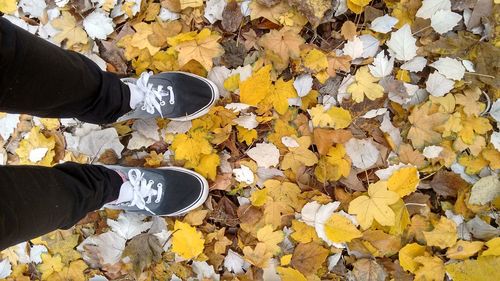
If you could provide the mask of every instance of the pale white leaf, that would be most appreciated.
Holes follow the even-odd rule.
[[[484,205],[490,202],[500,195],[500,181],[497,175],[493,175],[484,177],[477,181],[473,186],[471,190],[471,194],[469,199],[469,203],[471,204]]]
[[[433,159],[439,157],[440,153],[442,152],[444,148],[440,146],[439,146],[431,145],[433,146],[428,146],[424,148],[422,154],[428,159]]]
[[[38,148],[35,148],[30,151],[29,156],[29,160],[34,163],[35,163],[43,159],[48,151],[48,148],[42,147]]]
[[[96,9],[83,20],[83,26],[88,35],[93,39],[100,39],[104,40],[110,34],[114,31],[114,24],[111,18],[107,14],[107,13],[100,9]]]
[[[78,149],[80,152],[89,156],[98,157],[108,149],[112,149],[120,159],[122,150],[123,152],[124,146],[120,142],[118,134],[114,128],[107,128],[107,129],[96,131],[92,131],[85,135],[81,137],[78,145]]]
[[[102,264],[114,265],[121,260],[121,257],[125,247],[126,241],[123,237],[112,231],[111,231],[95,236],[91,236],[85,239],[77,248],[78,251],[82,253],[83,258],[87,263],[91,263],[95,258],[96,253],[101,260],[102,258]]]
[[[500,151],[500,132],[493,132],[490,138],[491,145],[492,144],[495,148],[496,150]]]
[[[253,171],[248,167],[244,165],[242,165],[240,166],[242,167],[233,169],[233,173],[235,177],[236,181],[241,182],[248,184],[252,184],[253,183],[255,178],[254,175]]]
[[[376,109],[373,109],[367,112],[362,116],[360,117],[363,118],[369,119],[385,114],[387,112],[387,108],[380,108]]]
[[[94,275],[94,277],[90,278],[89,281],[109,281],[105,276],[99,275]]]
[[[0,147],[0,165],[5,165],[7,162],[7,158],[8,158],[6,150],[2,147]]]
[[[402,65],[401,64],[401,69],[407,70],[411,72],[419,72],[423,70],[423,69],[427,64],[427,59],[423,58],[425,57],[418,56],[416,57],[415,57],[409,61],[408,61]]]
[[[380,152],[376,147],[371,140],[365,139],[359,140],[361,139],[351,138],[345,145],[346,150],[346,154],[350,157],[354,166],[360,169],[367,169],[376,163],[380,156]]]
[[[269,168],[267,167],[275,166],[279,164],[280,152],[274,144],[268,143],[257,143],[255,147],[247,151],[247,155],[252,159],[258,163],[256,164],[260,167]]]
[[[328,270],[331,272],[338,263],[342,257],[342,253],[336,253],[336,254],[329,256],[327,262],[328,260]]]
[[[162,21],[167,21],[176,20],[180,18],[180,14],[178,13],[173,12],[166,8],[162,7],[161,6],[160,12],[158,16]]]
[[[230,103],[225,105],[225,108],[234,111],[232,112],[237,112],[244,111],[250,108],[251,106],[247,104],[241,103]]]
[[[256,119],[256,115],[253,113],[249,113],[251,114],[243,114],[241,115],[237,118],[233,120],[234,122],[240,126],[245,128],[246,129],[251,130],[255,128],[259,125],[259,123]]]
[[[378,17],[373,20],[371,24],[370,29],[376,32],[380,33],[385,34],[391,31],[393,27],[397,24],[399,20],[396,18],[392,17],[387,14],[383,15],[385,16]]]
[[[260,188],[264,187],[264,182],[268,179],[270,179],[276,177],[285,177],[284,172],[276,168],[268,168],[258,167],[257,171],[258,179],[256,183]]]
[[[217,87],[221,96],[223,97],[227,97],[231,94],[224,88],[224,81],[230,76],[231,70],[224,66],[214,66],[209,72],[207,76],[208,79],[214,83]]]
[[[394,65],[394,58],[391,57],[390,60],[384,53],[384,51],[380,51],[374,59],[373,63],[372,64],[368,66],[371,73],[374,77],[382,78],[392,73]]]
[[[282,137],[281,141],[286,147],[291,148],[295,148],[300,146],[296,139],[288,136],[283,136],[285,137]]]
[[[452,30],[458,23],[462,18],[462,16],[449,10],[438,10],[431,18],[431,25],[432,27],[437,33],[442,34],[446,33]]]
[[[498,99],[494,102],[493,102],[489,111],[489,113],[496,122],[500,122],[500,99]],[[1,123],[1,118],[0,121]],[[0,126],[1,128],[1,124]]]
[[[430,74],[426,83],[426,90],[432,95],[437,97],[441,97],[450,92],[454,87],[454,81],[447,78],[436,71],[436,72]]]
[[[307,95],[311,90],[313,85],[313,79],[311,75],[312,74],[306,73],[308,74],[302,74],[296,78],[294,82],[293,83],[294,87],[297,92],[299,97],[303,97]]]
[[[166,128],[165,129],[165,133],[175,134],[179,134],[186,133],[192,126],[192,122],[191,120],[187,121],[177,121],[173,120],[168,123]]]
[[[463,77],[465,73],[465,68],[459,60],[447,57],[443,57],[429,65],[433,67],[440,73],[440,74],[445,76],[447,78],[455,80],[461,80]]]
[[[216,274],[213,266],[204,261],[193,261],[191,267],[193,271],[197,276],[197,280],[209,280],[218,281],[221,279],[220,278],[219,274]]]
[[[361,55],[362,58],[369,58],[375,56],[379,48],[380,42],[378,39],[373,36],[369,34],[365,34],[358,37],[362,41],[363,45],[363,51]]]
[[[48,251],[48,249],[43,245],[32,245],[30,249],[30,261],[36,264],[42,263],[41,254],[43,253],[47,253]]]
[[[268,266],[264,268],[263,269],[262,279],[266,281],[282,281],[282,280],[281,276],[277,273],[276,269],[279,264],[277,260],[275,259],[271,259],[269,262]]]
[[[0,278],[7,278],[12,272],[12,267],[10,263],[7,259],[5,259],[0,262]]]
[[[125,239],[128,240],[148,230],[152,226],[153,222],[144,222],[143,220],[146,216],[134,213],[127,213],[125,212],[120,214],[117,220],[107,219],[107,223],[111,228],[112,230]]]
[[[479,178],[478,177],[474,175],[470,175],[465,172],[465,167],[457,162],[456,162],[450,166],[451,169],[454,173],[459,174],[462,179],[471,184],[473,184],[479,180]]]
[[[375,173],[380,180],[388,180],[389,177],[396,171],[402,168],[407,167],[412,167],[412,166],[407,164],[401,163],[393,165],[391,165],[384,169],[380,169],[376,171],[375,172]]]
[[[240,274],[244,273],[245,270],[249,268],[250,264],[243,259],[239,254],[230,249],[229,249],[227,254],[225,258],[224,259],[224,266],[228,271],[236,274]]]
[[[5,116],[1,117],[0,118],[0,135],[4,141],[7,141],[10,137],[11,135],[17,127],[17,126],[20,121],[19,119],[20,115],[18,114],[6,114]]]
[[[476,72],[474,68],[474,65],[472,61],[468,60],[462,60],[462,63],[465,68],[468,72]]]
[[[350,56],[352,60],[362,57],[364,48],[363,46],[363,42],[361,41],[359,37],[355,37],[352,41],[348,41],[344,46],[343,51],[344,55],[346,55]]]
[[[319,209],[322,205],[320,204],[316,201],[312,201],[304,205],[301,211],[301,221],[302,221],[308,225],[313,226],[314,228],[314,226],[316,215]]]
[[[45,0],[21,0],[20,2],[19,0],[19,5],[25,13],[30,15],[32,17],[37,18],[42,16],[45,8],[47,7]]]
[[[416,14],[416,16],[421,18],[428,19],[432,17],[437,11],[442,10],[451,10],[451,4],[450,0],[423,0],[422,5],[419,9]]]
[[[391,32],[391,37],[386,44],[392,52],[394,52],[396,59],[403,61],[407,61],[413,59],[416,55],[416,49],[417,51],[416,43],[416,39],[413,37],[410,26],[406,24],[395,32]]]
[[[222,20],[222,17],[223,11],[227,4],[225,0],[208,0],[207,2],[206,0],[206,5],[204,15],[205,18],[212,24],[219,20]]]

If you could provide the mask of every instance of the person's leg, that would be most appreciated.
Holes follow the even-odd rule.
[[[75,52],[64,50],[12,24],[0,16],[0,112],[23,113],[43,117],[72,117],[86,122],[100,124],[113,122],[126,113],[130,111],[130,90],[116,75],[102,71],[96,64],[86,57]]]
[[[15,244],[31,239],[60,228],[70,228],[88,213],[100,208],[105,204],[118,198],[120,187],[123,182],[122,178],[115,172],[102,166],[71,163],[65,163],[51,168],[36,166],[0,166],[0,197],[2,201],[0,205],[0,251]]]

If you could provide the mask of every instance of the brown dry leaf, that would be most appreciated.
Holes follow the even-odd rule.
[[[299,35],[297,30],[289,27],[284,27],[278,31],[276,30],[272,30],[268,33],[264,35],[260,38],[258,42],[261,46],[267,50],[271,51],[277,55],[281,59],[283,63],[287,64],[290,58],[294,59],[300,57],[300,46],[305,43],[304,39]]]
[[[221,23],[224,30],[228,32],[236,32],[240,27],[242,23],[243,17],[242,13],[237,1],[229,1],[225,8],[224,9],[222,15],[222,23]]]
[[[344,38],[351,41],[353,40],[357,33],[357,31],[356,33],[357,28],[356,24],[351,21],[347,21],[345,22],[344,22],[341,29],[341,33]]]
[[[328,256],[329,251],[318,244],[314,242],[304,244],[300,243],[296,246],[291,259],[291,265],[305,275],[315,274],[325,261]]]
[[[466,188],[470,185],[462,179],[459,175],[452,172],[447,171],[443,170],[439,170],[434,176],[430,184],[433,190],[439,195],[446,197],[456,197],[458,191]]]
[[[382,266],[378,264],[375,260],[365,259],[360,259],[353,263],[354,268],[352,272],[356,280],[371,281],[385,281],[387,274]]]
[[[448,115],[440,112],[433,111],[431,108],[432,104],[428,102],[416,107],[412,110],[411,114],[408,118],[408,120],[412,125],[408,133],[408,137],[411,141],[414,147],[420,149],[427,145],[435,145],[441,142],[442,138],[440,133],[436,131],[436,127],[444,124],[448,119]]]
[[[352,137],[352,133],[348,130],[341,130],[343,129],[336,130],[321,128],[315,128],[313,132],[313,137],[314,143],[317,147],[318,151],[321,155],[326,155],[333,144],[340,143],[344,143],[348,141]]]
[[[331,77],[335,77],[337,73],[337,70],[345,72],[350,72],[351,60],[350,56],[345,55],[341,56],[336,56],[335,54],[331,54],[327,56],[328,63],[328,67],[327,71],[328,73]]]

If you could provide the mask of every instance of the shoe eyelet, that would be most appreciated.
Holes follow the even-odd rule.
[[[165,101],[161,101],[160,104],[162,106],[164,106],[166,104]]]

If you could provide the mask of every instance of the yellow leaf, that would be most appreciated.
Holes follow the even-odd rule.
[[[262,242],[266,245],[267,251],[271,252],[274,255],[280,253],[281,249],[277,244],[283,241],[284,237],[285,237],[283,231],[279,230],[275,231],[273,231],[273,227],[270,225],[266,225],[257,231],[257,239],[261,242]]]
[[[368,5],[371,1],[372,0],[347,0],[347,7],[353,12],[357,14],[361,14],[364,10],[364,7]]]
[[[199,62],[206,70],[210,70],[213,65],[213,58],[220,56],[225,52],[221,45],[217,42],[221,37],[221,36],[211,32],[210,29],[204,28],[198,33],[194,39],[195,40],[185,41],[175,46],[175,50],[179,52],[178,57],[179,64],[181,67],[188,63],[191,60],[195,60]]]
[[[282,267],[277,267],[277,271],[281,277],[281,280],[284,281],[307,281],[306,277],[300,272],[299,271],[292,268]]]
[[[294,59],[299,57],[300,53],[300,46],[305,42],[303,38],[299,35],[297,30],[289,27],[285,27],[280,30],[272,30],[268,33],[263,35],[258,41],[259,45],[265,49],[271,51],[277,55],[281,59],[281,63],[288,64],[290,58]]]
[[[484,168],[488,165],[488,161],[487,161],[480,155],[479,157],[475,157],[471,155],[463,155],[458,158],[458,163],[465,167],[465,172],[468,174],[477,174]]]
[[[288,109],[289,105],[288,100],[290,98],[294,98],[298,96],[296,91],[293,85],[293,79],[286,82],[281,78],[274,84],[274,90],[270,91],[262,103],[266,103],[272,105],[277,112],[282,115],[286,113]]]
[[[453,281],[477,281],[496,280],[500,280],[500,270],[497,268],[500,263],[500,256],[488,256],[484,257],[480,256],[477,260],[467,260],[463,262],[455,263],[450,263],[445,266],[447,274],[451,277]]]
[[[328,152],[326,156],[321,157],[318,164],[315,169],[314,173],[316,177],[319,181],[323,183],[327,181],[336,181],[343,177],[348,177],[350,173],[351,168],[351,164],[349,160],[345,158],[346,154],[344,146],[341,144],[337,144],[337,145],[330,147]]]
[[[481,90],[477,87],[473,89],[468,89],[464,90],[464,94],[457,94],[455,95],[456,103],[463,106],[463,110],[466,115],[471,116],[479,116],[480,114],[484,109],[484,104],[480,103],[479,99],[481,95]]]
[[[424,281],[443,281],[445,274],[444,263],[440,258],[436,257],[419,256],[414,259],[414,261],[422,265],[415,271],[415,280],[417,281],[421,280]]]
[[[359,68],[355,75],[355,82],[350,85],[347,89],[347,93],[351,93],[353,102],[359,103],[363,101],[365,96],[369,99],[372,100],[383,97],[384,95],[384,90],[382,86],[375,82],[379,80],[371,75],[367,66]]]
[[[411,272],[414,273],[418,266],[418,263],[414,261],[415,258],[419,256],[423,256],[425,253],[425,247],[420,245],[416,243],[406,244],[403,248],[400,249],[399,254],[399,262],[402,268]]]
[[[233,75],[228,77],[224,82],[223,85],[226,90],[233,92],[237,89],[239,88],[240,80],[240,75],[241,74],[237,73]]]
[[[82,27],[78,26],[76,20],[71,13],[66,11],[62,11],[62,16],[51,21],[51,24],[54,28],[62,30],[52,38],[56,43],[60,43],[66,39],[66,46],[70,47],[76,44],[87,44],[88,41],[87,34]]]
[[[292,169],[295,173],[302,165],[307,166],[312,166],[318,162],[318,159],[315,153],[308,149],[311,144],[311,138],[308,136],[304,136],[299,138],[295,138],[300,147],[289,147],[290,152],[285,155],[281,163],[281,169],[285,170],[288,169]]]
[[[244,81],[240,84],[240,101],[247,104],[256,106],[260,102],[272,91],[272,84],[270,76],[271,65],[266,65],[260,69],[249,78]]]
[[[84,272],[88,267],[86,263],[82,260],[78,260],[70,263],[69,267],[64,267],[59,273],[51,275],[50,278],[51,281],[64,281],[68,280],[75,281],[85,281],[86,279]]]
[[[305,56],[303,60],[304,66],[314,72],[319,72],[327,68],[328,66],[328,62],[327,58],[325,54],[319,50],[315,49],[310,50]]]
[[[319,241],[319,238],[316,233],[315,228],[312,227],[303,222],[297,220],[293,220],[292,223],[292,228],[294,231],[290,236],[292,239],[298,242],[303,243],[308,243],[314,241]]]
[[[190,212],[185,216],[184,221],[192,226],[198,226],[202,224],[205,218],[209,212],[208,210],[195,210]]]
[[[388,233],[392,235],[402,235],[404,232],[406,228],[410,223],[410,216],[404,201],[400,199],[394,204],[390,206],[393,211],[394,211],[395,215],[395,224],[389,228]]]
[[[180,8],[183,10],[189,7],[190,7],[194,8],[203,6],[203,0],[180,0]]]
[[[17,1],[15,0],[0,0],[0,12],[7,14],[11,14],[15,12],[17,9]]]
[[[474,255],[482,249],[484,243],[480,241],[467,241],[459,240],[455,245],[447,250],[446,254],[447,258],[452,259],[467,259],[472,256]]]
[[[411,141],[414,148],[422,148],[426,145],[435,145],[440,143],[442,139],[441,133],[437,132],[435,128],[439,126],[444,124],[448,119],[449,115],[444,113],[439,112],[435,112],[432,108],[432,102],[427,102],[419,106],[414,107],[408,119],[408,120],[412,125],[408,133],[408,137]]]
[[[156,151],[152,150],[149,154],[149,155],[145,157],[146,162],[145,165],[147,167],[157,167],[161,166],[161,162],[163,161],[163,153],[158,154]]]
[[[442,216],[437,224],[435,225],[433,230],[428,232],[424,231],[423,234],[428,246],[435,246],[444,249],[452,246],[456,243],[457,239],[457,234],[456,225],[453,221]]]
[[[186,259],[192,259],[198,256],[203,253],[204,245],[205,241],[201,232],[197,231],[195,227],[193,227],[186,223],[177,220],[175,221],[174,230],[172,241],[172,251],[177,254]]]
[[[39,127],[33,127],[30,132],[28,136],[20,142],[19,146],[16,150],[16,154],[19,156],[20,164],[26,164],[31,165],[35,164],[45,166],[51,166],[55,153],[54,149],[55,147],[55,140],[54,136],[46,137],[41,133]],[[43,154],[44,150],[45,152],[41,159],[39,154]]]
[[[368,196],[363,195],[356,198],[350,202],[348,212],[357,215],[357,219],[363,229],[369,228],[375,220],[383,226],[391,226],[395,224],[395,215],[391,208],[387,206],[396,203],[399,199],[398,194],[392,191],[387,190],[387,182],[383,181],[368,185]]]
[[[52,256],[49,254],[44,253],[41,255],[42,263],[38,266],[38,270],[42,273],[42,277],[41,275],[42,280],[48,280],[49,276],[54,273],[59,272],[63,269],[64,265],[61,260],[61,256],[58,255]]]
[[[211,180],[214,180],[217,174],[217,168],[220,164],[220,158],[218,154],[214,153],[213,154],[205,155],[201,157],[199,164],[195,168],[194,166],[195,171],[199,173],[203,176]]]
[[[350,220],[340,214],[334,213],[328,219],[325,223],[325,229],[326,237],[332,241],[337,243],[344,242],[349,242],[353,239],[361,237],[362,233],[354,226]]]
[[[280,258],[280,264],[283,266],[289,265],[291,261],[292,255],[293,254],[287,254],[289,255],[285,255]]]
[[[485,245],[489,248],[480,255],[483,256],[500,256],[500,237],[496,237],[486,242]]]
[[[59,254],[64,264],[68,264],[70,261],[75,260],[81,258],[81,254],[74,249],[78,244],[80,235],[76,234],[65,236],[60,233],[61,232],[56,231],[47,235],[43,237],[41,243],[45,245],[49,248],[51,253],[55,254]]]
[[[204,138],[202,134],[194,134],[189,136],[185,134],[179,134],[175,136],[171,146],[173,151],[175,152],[175,160],[186,160],[197,166],[202,158],[202,154],[211,154],[213,148],[212,147],[206,138]]]
[[[312,122],[314,127],[327,127],[337,129],[341,129],[345,128],[349,126],[352,120],[351,115],[349,111],[342,108],[333,106],[329,109],[325,111],[323,105],[318,105],[313,108],[309,109],[308,111],[311,116]]]
[[[251,145],[258,135],[256,130],[254,129],[249,130],[243,127],[239,126],[237,126],[237,128],[238,134],[237,132],[238,141],[242,143],[244,142],[248,145]]]
[[[416,167],[405,167],[398,170],[392,174],[389,178],[387,182],[387,186],[389,190],[396,192],[401,198],[412,193],[416,190],[418,185],[420,181],[418,171]]]
[[[59,119],[55,118],[40,118],[39,120],[43,125],[45,129],[50,130],[57,130],[60,126],[60,124]]]
[[[266,203],[268,196],[267,198],[267,193],[268,189],[264,188],[264,189],[254,191],[251,195],[250,200],[253,206],[259,207],[264,205]]]
[[[244,257],[246,261],[255,266],[260,268],[264,268],[268,266],[270,258],[274,255],[269,251],[268,252],[266,245],[263,243],[257,243],[257,244],[253,250],[250,246],[244,246],[243,251]]]
[[[156,54],[160,49],[160,47],[153,46],[150,42],[148,38],[149,36],[154,34],[153,30],[153,26],[144,22],[140,22],[132,26],[136,31],[137,32],[133,34],[131,39],[129,43],[132,46],[139,49],[139,50],[146,49],[148,50],[150,55],[152,56]]]

